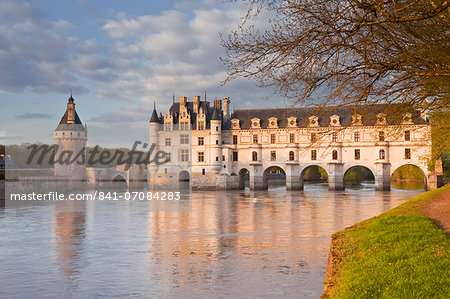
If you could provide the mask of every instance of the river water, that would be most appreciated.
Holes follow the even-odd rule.
[[[329,192],[326,184],[305,185],[305,191],[287,191],[283,188],[273,187],[267,191],[224,191],[192,192],[192,211],[153,211],[146,202],[124,202],[105,203],[97,201],[82,203],[75,212],[58,208],[52,204],[26,206],[21,208],[0,210],[0,298],[53,298],[74,297],[81,298],[106,297],[275,297],[318,298],[322,292],[331,234],[355,223],[379,214],[424,191],[394,189],[389,192],[375,192],[373,184],[365,184],[361,187],[340,192]]]

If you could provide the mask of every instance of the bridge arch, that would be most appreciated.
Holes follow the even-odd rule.
[[[396,167],[395,169],[390,169],[392,170],[391,177],[391,184],[394,183],[395,187],[401,189],[423,189],[421,188],[427,189],[427,179],[426,172],[419,166],[412,163],[408,163]],[[404,180],[409,179],[406,181]]]
[[[286,172],[284,168],[280,165],[271,165],[266,168],[263,172],[263,186],[267,189],[269,185],[269,181],[272,181],[273,185],[278,186],[286,186]]]
[[[241,168],[238,173],[239,179],[239,189],[245,189],[246,185],[250,184],[249,183],[249,177],[250,173],[248,169],[249,168]]]
[[[116,173],[111,179],[111,183],[114,188],[127,189],[128,185],[128,182],[124,175],[120,173]]]
[[[304,183],[305,181],[310,182],[328,182],[328,177],[329,171],[325,165],[315,164],[311,164],[307,165],[301,170],[300,175],[300,185],[302,190],[304,187]]]
[[[185,190],[190,188],[190,175],[188,171],[184,170],[183,170],[181,171],[180,172],[178,176],[179,185],[179,189],[181,190]]]
[[[343,182],[344,186],[347,185],[358,185],[362,182],[366,180],[373,181],[375,181],[375,171],[369,167],[365,165],[361,165],[357,164],[349,167],[344,170],[343,175]]]

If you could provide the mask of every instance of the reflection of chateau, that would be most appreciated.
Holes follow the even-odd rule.
[[[161,165],[151,164],[147,167],[135,166],[127,171],[88,168],[82,175],[79,169],[56,169],[61,165],[55,165],[55,174],[71,173],[79,178],[94,181],[111,180],[120,176],[128,181],[147,179],[151,187],[160,186],[170,186],[181,181],[189,181],[193,188],[235,189],[244,188],[244,173],[249,173],[250,189],[266,189],[268,185],[268,172],[275,167],[281,168],[286,174],[286,189],[298,190],[303,188],[303,176],[306,169],[312,165],[320,166],[327,172],[330,190],[340,190],[344,188],[344,175],[351,167],[364,166],[373,172],[377,190],[389,190],[391,174],[401,166],[410,164],[419,167],[425,175],[429,188],[437,188],[436,172],[428,172],[427,159],[431,152],[430,126],[424,114],[420,115],[416,112],[406,113],[399,119],[394,119],[389,115],[384,114],[381,106],[355,108],[350,106],[338,108],[326,113],[310,108],[258,109],[230,111],[230,101],[227,97],[222,100],[214,100],[213,105],[195,95],[192,102],[181,96],[179,102],[173,104],[164,116],[154,109],[150,119],[150,143],[156,144],[156,149],[165,151],[167,163]],[[73,98],[69,98],[67,111],[55,133],[55,143],[62,144],[65,149],[85,147],[87,129],[82,125],[74,109]]]

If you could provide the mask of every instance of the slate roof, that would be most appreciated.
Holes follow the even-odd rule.
[[[211,118],[211,120],[221,120],[220,113],[219,115],[218,109],[214,108],[213,111]]]
[[[74,131],[83,131],[84,127],[75,109],[74,111],[75,115],[75,119],[74,124],[69,124],[67,121],[68,117],[68,113],[67,109],[65,113],[63,116],[60,121],[58,126],[55,130],[55,131],[59,131],[63,130],[65,131],[69,130]],[[72,103],[73,103],[74,100],[72,96],[67,100]]]
[[[198,109],[202,108],[205,114],[206,120],[206,125],[205,129],[210,128],[210,121],[212,118],[215,110],[217,110],[217,118],[222,119],[221,114],[222,112],[213,107],[210,106],[210,102],[206,101],[200,101]],[[180,112],[180,104],[179,102],[173,103],[168,112],[172,115],[174,124],[178,124],[178,120]],[[186,102],[187,111],[190,113],[191,119],[191,125],[192,129],[196,129],[196,125],[197,113],[194,113],[194,102]],[[164,118],[160,118],[159,121],[162,125],[164,122]]]
[[[67,115],[67,109],[66,111],[62,118],[61,119],[60,123],[58,124],[68,124],[67,121],[68,116]],[[82,123],[75,109],[75,124],[82,124]]]
[[[298,127],[308,127],[310,116],[318,116],[319,127],[328,127],[330,124],[330,116],[335,115],[339,115],[340,126],[347,126],[351,125],[352,117],[355,113],[362,115],[362,124],[366,126],[375,125],[377,113],[385,113],[388,124],[398,124],[402,122],[402,119],[399,119],[389,113],[389,109],[384,105],[368,105],[366,106],[359,106],[356,108],[353,106],[345,106],[337,108],[325,107],[320,109],[315,107],[295,108],[254,109],[235,110],[229,119],[239,119],[241,129],[251,129],[251,118],[259,118],[260,122],[261,128],[268,128],[268,119],[272,117],[278,118],[278,128],[283,128],[287,127],[287,118],[292,116],[297,117]],[[423,124],[428,122],[422,119],[417,111],[412,111],[412,119],[414,124]]]
[[[156,111],[156,108],[154,108],[154,109],[149,122],[152,123],[160,123],[160,120]]]

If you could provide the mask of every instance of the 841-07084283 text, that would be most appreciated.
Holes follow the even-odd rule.
[[[149,200],[147,201],[154,200],[164,201],[167,200],[180,200],[181,194],[180,192],[166,192],[162,191],[154,192],[139,192],[127,192],[123,193],[113,192],[98,192],[98,200],[128,200],[133,201],[138,200],[142,201]]]

